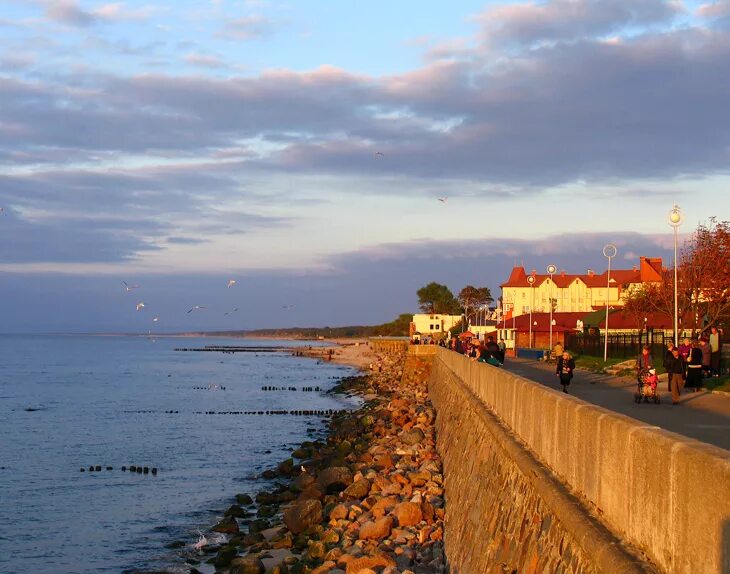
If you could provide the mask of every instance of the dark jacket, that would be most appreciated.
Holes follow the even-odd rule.
[[[637,365],[638,369],[648,369],[653,367],[653,360],[651,354],[644,356],[642,352],[637,359]]]
[[[562,377],[560,378],[566,377],[570,379],[573,377],[573,372],[575,368],[575,363],[574,359],[570,358],[566,360],[561,356],[557,359],[556,373]]]
[[[672,357],[667,359],[665,363],[665,367],[668,373],[677,374],[684,376],[685,370],[685,364],[684,360],[681,355],[675,358],[672,354]]]

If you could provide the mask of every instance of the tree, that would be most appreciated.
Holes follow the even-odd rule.
[[[717,222],[716,218],[711,218],[708,225],[700,224],[697,229],[683,245],[679,257],[677,273],[677,307],[678,317],[687,319],[689,324],[680,325],[680,329],[690,328],[693,333],[719,324],[730,316],[730,221]],[[630,293],[625,302],[625,307],[638,321],[643,314],[654,311],[670,316],[674,316],[674,269],[663,269],[661,283],[643,285]]]
[[[417,291],[417,295],[419,300],[419,307],[423,312],[433,314],[460,314],[461,310],[459,303],[447,286],[432,282]]]
[[[459,292],[458,300],[462,307],[467,318],[470,316],[470,309],[475,309],[479,307],[493,302],[494,300],[488,287],[484,287],[478,288],[471,285],[468,285]]]

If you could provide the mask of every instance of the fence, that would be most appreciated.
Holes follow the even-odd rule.
[[[628,359],[637,357],[644,344],[650,347],[652,356],[660,362],[664,355],[667,343],[674,339],[670,336],[665,336],[663,332],[655,332],[648,330],[638,334],[608,334],[608,357]],[[605,341],[605,335],[565,334],[565,347],[576,354],[602,357],[604,353]]]

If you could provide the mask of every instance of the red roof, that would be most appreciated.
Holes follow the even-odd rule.
[[[658,282],[662,280],[662,258],[654,258],[640,257],[640,267],[629,270],[611,269],[611,286],[619,286],[630,283],[653,282]],[[580,280],[587,286],[593,288],[606,287],[608,278],[606,270],[600,274],[591,273],[581,274],[568,274],[562,271],[553,275],[553,282],[560,288],[564,288],[576,280]],[[500,287],[531,287],[527,280],[528,275],[522,266],[512,268],[509,279]],[[548,274],[530,273],[536,278],[532,286],[537,287],[549,278]]]
[[[514,321],[511,319],[498,323],[496,329],[514,329],[518,331],[529,331],[530,327],[530,318],[532,318],[533,324],[532,328],[533,332],[550,332],[550,313],[532,313],[532,316],[525,314],[514,317]],[[554,312],[552,316],[554,323],[552,330],[553,332],[572,331],[576,328],[577,321],[581,320],[588,314],[585,312]]]

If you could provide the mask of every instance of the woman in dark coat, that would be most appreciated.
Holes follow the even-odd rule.
[[[560,377],[560,382],[563,387],[563,392],[568,393],[567,388],[573,376],[573,372],[575,368],[575,363],[568,352],[564,351],[562,355],[558,358],[557,362],[556,375]]]
[[[687,373],[685,387],[695,392],[702,387],[703,379],[703,353],[698,342],[697,341],[693,341],[691,350],[687,360],[686,367]]]
[[[672,362],[674,357],[672,352],[675,346],[673,342],[668,342],[667,347],[663,361],[663,366],[666,373],[668,373],[667,378],[668,387],[668,391],[671,392],[671,378],[669,375],[670,370],[669,366]]]

